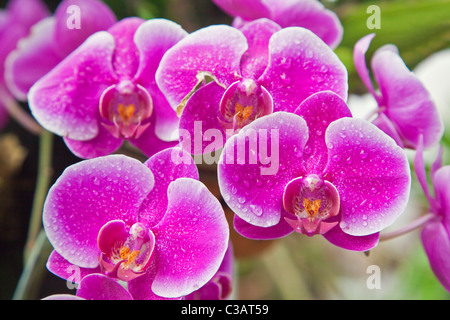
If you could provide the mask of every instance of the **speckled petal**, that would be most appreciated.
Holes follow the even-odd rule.
[[[97,246],[97,238],[100,228],[110,220],[122,220],[130,226],[137,221],[140,205],[153,187],[154,181],[152,172],[145,166],[137,160],[121,155],[112,155],[94,159],[82,161],[67,168],[50,189],[44,206],[43,221],[47,236],[56,251],[71,263],[82,267],[93,268],[97,266],[100,252]]]
[[[198,81],[196,77],[199,72],[210,72],[217,78],[219,82],[227,86],[236,81],[240,76],[240,60],[242,55],[248,48],[245,36],[238,30],[229,26],[223,25],[215,25],[198,30],[192,33],[183,39],[166,52],[156,73],[156,80],[159,87],[166,97],[173,108],[175,109],[184,97],[191,91]]]
[[[237,134],[228,140],[221,155],[218,167],[218,178],[221,194],[228,205],[240,218],[253,225],[263,227],[270,227],[279,223],[282,209],[282,198],[285,186],[290,180],[301,175],[305,172],[303,166],[304,147],[308,138],[308,129],[305,120],[297,115],[284,112],[279,112],[258,119],[248,125]]]
[[[450,252],[450,235],[449,231],[441,221],[435,220],[437,221],[432,221],[425,225],[421,233],[421,239],[431,267],[434,273],[446,290],[450,292],[450,257],[448,253]]]
[[[118,149],[122,144],[122,139],[118,139],[112,136],[109,132],[104,126],[100,125],[98,134],[95,138],[88,140],[79,141],[64,137],[64,141],[71,152],[78,157],[84,159],[89,159],[102,156],[108,155],[112,153]]]
[[[367,251],[372,249],[378,245],[379,239],[379,233],[376,233],[363,236],[353,236],[348,234],[344,232],[338,226],[333,228],[324,234],[323,233],[324,238],[328,240],[332,244],[339,247],[347,250],[358,251]]]
[[[78,284],[84,277],[90,274],[95,273],[100,273],[101,271],[99,266],[92,268],[85,268],[74,265],[65,259],[55,250],[53,250],[48,259],[46,265],[47,269],[54,274],[59,277],[65,280],[69,280],[70,282]]]
[[[188,101],[180,119],[179,127],[180,143],[183,149],[192,154],[204,154],[206,149],[209,152],[221,149],[225,143],[226,139],[226,133],[219,119],[221,116],[219,106],[225,90],[215,82],[211,82],[197,90]]]
[[[312,95],[302,102],[295,112],[297,114],[304,118],[308,126],[309,134],[309,138],[305,148],[305,159],[307,163],[305,165],[309,174],[321,174],[328,162],[328,150],[325,141],[325,132],[330,123],[340,118],[352,116],[351,112],[345,102],[336,94],[330,91],[324,91]]]
[[[393,223],[405,209],[409,196],[411,180],[409,163],[403,149],[398,146],[394,141],[375,126],[361,119],[349,118],[342,118],[331,123],[326,132],[325,138],[329,152],[329,162],[325,172],[324,179],[329,180],[338,190],[340,197],[342,219],[340,226],[345,233],[356,236],[362,236],[376,233]]]
[[[299,27],[289,27],[275,33],[271,38],[269,44],[269,66],[258,81],[271,93],[274,103],[274,111],[286,111],[293,112],[303,100],[312,94],[321,91],[330,90],[339,95],[342,99],[346,100],[348,87],[347,78],[347,71],[344,65],[333,51],[319,38],[309,30]]]
[[[108,33],[103,31],[93,35],[75,51],[31,87],[28,95],[29,105],[33,115],[44,128],[58,135],[80,140],[88,140],[93,138],[99,133],[97,116],[99,107],[99,100],[103,91],[115,81],[111,63],[115,44],[113,37]]]
[[[235,215],[234,217],[233,224],[234,229],[241,235],[247,238],[254,240],[268,240],[281,238],[290,234],[295,230],[287,223],[285,219],[280,219],[279,223],[273,226],[269,227],[261,227],[253,225],[247,222]]]
[[[416,148],[419,139],[419,135],[423,135],[424,143],[424,147],[427,148],[439,142],[442,137],[444,128],[441,119],[429,93],[421,82],[407,67],[397,52],[393,50],[387,49],[387,50],[382,47],[376,51],[371,61],[372,70],[375,78],[379,86],[383,99],[383,104],[386,108],[386,113],[390,119],[394,122],[407,147]]]
[[[179,178],[170,184],[168,190],[168,207],[167,212],[163,219],[153,230],[156,240],[155,250],[159,256],[157,273],[152,285],[152,290],[155,294],[165,297],[177,297],[186,295],[206,284],[218,270],[228,247],[229,233],[229,227],[222,208],[219,202],[201,182],[188,178]]]
[[[150,228],[160,222],[167,210],[168,202],[168,196],[167,192],[170,183],[179,178],[190,178],[198,180],[199,178],[198,170],[190,155],[179,148],[169,148],[154,155],[144,163],[154,174],[155,183],[154,187],[148,195],[142,204],[139,216],[139,222],[145,222]]]
[[[83,298],[87,300],[133,300],[133,297],[131,295],[120,283],[113,279],[102,274],[91,274],[91,275],[84,277],[80,284],[80,286],[77,291],[77,296]]]

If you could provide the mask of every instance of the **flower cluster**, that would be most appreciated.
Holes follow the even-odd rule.
[[[435,197],[429,194],[422,157],[423,149],[439,145],[444,131],[443,123],[430,95],[418,78],[408,69],[394,45],[385,45],[373,54],[370,67],[378,88],[374,86],[365,58],[374,33],[364,37],[354,45],[354,63],[359,76],[378,105],[375,119],[354,118],[347,103],[349,85],[347,69],[334,51],[342,39],[342,27],[336,14],[315,0],[275,1],[238,1],[212,0],[234,19],[232,25],[211,25],[189,33],[176,23],[162,18],[146,20],[138,17],[127,17],[118,21],[111,9],[99,0],[63,0],[52,17],[44,10],[36,21],[29,21],[14,11],[23,1],[38,5],[39,1],[12,0],[6,12],[10,22],[0,24],[1,38],[15,34],[11,47],[0,51],[5,81],[0,83],[0,94],[6,93],[28,102],[33,117],[44,129],[62,137],[69,150],[82,160],[68,167],[50,188],[43,209],[43,224],[46,235],[54,249],[47,262],[48,270],[60,277],[78,284],[77,295],[54,295],[47,299],[229,299],[233,286],[233,244],[230,239],[230,227],[246,238],[257,240],[279,239],[295,232],[309,237],[320,235],[334,245],[347,250],[369,251],[378,245],[383,230],[392,225],[407,208],[412,183],[410,166],[405,148],[416,150],[415,171],[431,207],[422,231],[423,244],[434,272],[445,288],[450,291],[450,247],[447,181],[449,169],[438,161],[431,168]],[[218,152],[217,178],[223,206],[200,180],[195,155],[206,156]],[[82,11],[81,28],[68,29],[67,15],[72,5]],[[144,163],[120,152],[129,143],[147,159]],[[223,208],[225,204],[235,213],[233,223],[227,222]],[[17,27],[18,35],[3,29]]]

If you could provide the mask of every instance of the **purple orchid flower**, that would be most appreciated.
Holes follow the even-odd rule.
[[[100,273],[115,279],[126,281],[131,295],[136,299],[182,298],[205,285],[217,272],[226,252],[229,239],[229,229],[222,207],[217,200],[198,179],[198,171],[193,161],[174,163],[174,154],[182,154],[182,149],[170,148],[156,154],[144,163],[122,155],[111,155],[83,161],[68,167],[50,190],[44,206],[43,221],[46,234],[54,249],[47,263],[48,270],[65,279],[73,276],[73,266],[77,267],[79,280],[92,273]]]
[[[425,149],[439,142],[442,137],[444,129],[442,121],[434,104],[427,90],[420,81],[407,67],[400,56],[397,48],[393,45],[386,45],[378,49],[371,58],[371,69],[380,92],[376,92],[371,80],[365,59],[365,55],[375,34],[369,34],[358,41],[354,48],[354,63],[357,71],[366,87],[376,100],[379,106],[378,117],[372,122],[393,138],[400,146],[413,149],[417,147],[419,137],[423,135]]]
[[[220,189],[225,201],[235,213],[234,227],[241,235],[253,239],[271,239],[283,237],[295,231],[310,236],[321,234],[332,244],[349,250],[366,251],[377,245],[380,231],[391,224],[404,211],[409,197],[410,183],[410,170],[405,153],[393,140],[372,124],[360,119],[353,118],[345,102],[333,92],[327,91],[312,95],[302,103],[294,113],[279,112],[255,121],[226,143],[218,165],[218,176]],[[280,147],[272,157],[277,162],[276,171],[265,172],[269,164],[264,149],[275,143]]]
[[[181,143],[184,149],[194,154],[208,153],[221,148],[228,137],[256,119],[277,111],[293,112],[301,102],[313,93],[325,90],[331,90],[346,100],[348,87],[346,68],[331,49],[321,40],[309,30],[299,27],[283,28],[268,19],[260,19],[249,23],[240,30],[224,25],[206,27],[191,34],[169,49],[162,59],[156,74],[156,82],[174,109],[189,97],[182,111],[179,123]],[[202,86],[192,94],[191,90],[198,85],[196,77],[205,71],[216,80]],[[194,148],[190,145],[193,136]],[[213,145],[209,142],[214,138]]]
[[[9,118],[7,109],[2,101],[6,98],[12,98],[12,94],[8,88],[5,81],[5,61],[10,53],[15,49],[20,39],[26,37],[29,33],[32,26],[49,15],[49,11],[43,2],[39,0],[10,0],[7,4],[6,9],[0,11],[0,41],[1,45],[0,50],[0,97],[0,129],[4,126]]]
[[[147,21],[137,18],[125,18],[114,25],[107,31],[100,31],[91,36],[71,54],[41,79],[33,85],[28,95],[29,105],[34,116],[43,127],[56,134],[64,137],[65,142],[71,151],[81,158],[91,158],[109,154],[118,149],[126,139],[148,156],[168,147],[175,146],[178,142],[178,136],[174,135],[178,126],[177,116],[157,87],[154,76],[162,55],[187,34],[179,25],[164,19],[155,19]]]
[[[414,169],[419,182],[430,205],[430,214],[421,232],[421,239],[431,267],[437,278],[446,290],[450,292],[450,198],[450,194],[448,184],[450,180],[450,166],[442,166],[442,147],[436,160],[431,167],[430,174],[435,196],[431,196],[428,185],[423,157],[423,139],[420,137],[414,161]]]
[[[39,79],[47,73],[80,45],[91,35],[96,32],[105,30],[112,26],[117,20],[111,9],[101,1],[97,0],[64,0],[58,6],[53,16],[42,20],[32,28],[31,34],[27,37],[21,40],[18,47],[8,57],[5,67],[5,77],[9,88],[16,98],[20,100],[26,101],[28,92],[32,85]],[[79,25],[71,25],[71,22],[78,22]],[[79,16],[72,16],[78,12]],[[79,21],[71,21],[74,19],[79,19]],[[70,9],[79,10],[76,12]]]
[[[332,48],[336,48],[342,40],[343,32],[343,28],[337,15],[332,11],[325,8],[322,3],[316,0],[246,0],[242,1],[228,0],[213,0],[213,2],[228,14],[234,17],[233,24],[234,27],[241,28],[251,21],[261,18],[267,18],[272,20],[284,28],[294,26],[305,27],[313,32]]]

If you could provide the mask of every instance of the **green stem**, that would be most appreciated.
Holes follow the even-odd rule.
[[[28,233],[28,237],[25,246],[24,257],[26,262],[30,254],[30,252],[33,248],[38,235],[42,228],[42,215],[43,207],[50,183],[52,161],[53,139],[53,134],[47,131],[43,131],[40,136],[38,172],[34,197],[33,201]]]
[[[41,230],[30,253],[21,275],[13,296],[13,300],[28,300],[35,299],[38,295],[45,273],[45,268],[46,262],[52,250],[52,247],[47,239],[45,232]]]

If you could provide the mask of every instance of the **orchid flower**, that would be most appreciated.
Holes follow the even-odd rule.
[[[178,24],[164,19],[156,19],[145,21],[139,18],[127,18],[120,21],[107,30],[98,32],[89,37],[84,43],[42,78],[33,85],[28,94],[29,105],[33,115],[44,128],[62,137],[70,150],[80,158],[90,158],[106,155],[116,151],[126,139],[148,156],[168,147],[178,144],[176,132],[178,125],[178,118],[156,85],[154,76],[162,55],[187,34]]]
[[[314,94],[304,101],[294,113],[278,112],[257,120],[227,141],[218,164],[218,177],[221,194],[228,205],[235,213],[234,228],[243,236],[253,239],[271,239],[283,237],[294,231],[309,236],[320,234],[333,244],[349,250],[366,251],[377,245],[380,231],[393,223],[405,209],[410,193],[410,168],[404,151],[388,136],[375,126],[361,119],[352,118],[345,101],[333,92],[326,91]],[[267,151],[275,142],[279,147],[271,157],[276,166],[267,161]],[[270,172],[265,171],[269,165],[277,169]]]
[[[371,69],[380,92],[375,90],[365,60],[365,54],[375,34],[369,34],[358,41],[354,48],[354,61],[356,69],[363,82],[378,103],[377,118],[372,122],[389,135],[402,147],[414,149],[418,146],[419,137],[423,135],[425,149],[438,143],[442,137],[444,128],[438,112],[428,92],[419,79],[409,70],[400,56],[397,48],[392,45],[386,45],[378,49],[371,58]]]
[[[277,111],[293,112],[301,102],[313,93],[324,90],[331,90],[346,100],[348,87],[346,68],[331,49],[319,38],[309,30],[299,27],[282,28],[274,22],[267,19],[260,19],[249,23],[240,30],[229,26],[217,25],[204,28],[190,34],[166,52],[156,73],[156,82],[172,106],[180,115],[180,142],[184,149],[194,154],[201,154],[220,149],[228,138],[253,121]],[[206,73],[214,80],[197,88],[199,76]],[[214,134],[214,146],[210,147],[211,135]],[[191,146],[193,139],[196,145]]]
[[[267,18],[272,20],[284,28],[294,26],[303,27],[312,31],[333,49],[337,47],[342,40],[343,32],[343,28],[338,17],[333,11],[326,9],[320,1],[314,0],[241,0],[237,1],[233,0],[213,0],[213,2],[227,13],[234,17],[233,24],[234,27],[241,28],[251,21],[261,18]]]
[[[64,0],[58,6],[54,15],[42,20],[33,26],[30,35],[20,41],[18,46],[8,57],[5,67],[5,76],[8,87],[17,99],[26,101],[28,92],[32,85],[39,79],[47,73],[86,40],[89,36],[98,31],[106,30],[116,22],[116,17],[110,8],[100,0]],[[76,7],[80,16],[71,17],[71,9]],[[79,19],[79,25],[70,26],[71,19]]]
[[[227,250],[229,238],[229,228],[222,207],[218,201],[198,179],[198,170],[193,162],[173,162],[174,156],[184,152],[180,149],[169,148],[156,154],[144,163],[122,155],[111,155],[82,161],[67,168],[49,191],[44,207],[43,221],[46,234],[54,249],[47,263],[48,270],[65,279],[72,276],[73,267],[79,268],[78,282],[89,274],[100,273],[114,279],[127,282],[127,288],[134,299],[173,299],[185,296],[202,287],[216,274]]]

